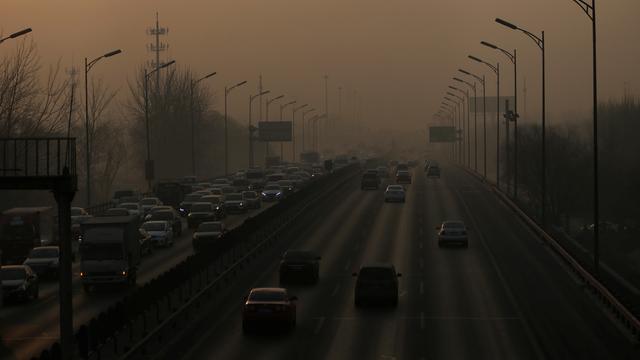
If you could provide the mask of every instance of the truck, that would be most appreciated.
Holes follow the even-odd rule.
[[[14,208],[4,211],[0,217],[0,249],[2,254],[1,259],[2,264],[21,264],[28,256],[31,250],[35,247],[57,244],[57,231],[56,218],[52,208],[44,206],[42,207],[28,207]]]
[[[97,217],[89,219],[81,224],[80,261],[80,277],[84,289],[87,293],[95,286],[111,284],[118,284],[135,286],[138,268],[141,262],[141,240],[142,234],[138,227],[139,223],[135,215],[129,216]]]
[[[161,200],[163,204],[171,206],[178,210],[180,203],[184,200],[184,196],[189,192],[185,192],[185,188],[186,187],[177,182],[166,181],[157,183],[154,187],[154,192],[157,197]],[[190,185],[189,188],[190,191]]]

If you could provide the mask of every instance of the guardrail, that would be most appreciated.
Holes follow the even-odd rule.
[[[243,224],[227,233],[223,242],[205,252],[198,252],[136,290],[78,329],[76,336],[77,353],[75,357],[86,359],[101,359],[146,357],[148,348],[155,342],[161,343],[168,337],[169,333],[186,324],[203,303],[205,297],[212,294],[212,290],[226,283],[247,262],[278,239],[278,233],[306,209],[333,189],[347,181],[358,172],[356,167],[347,167],[314,181],[306,187],[279,202],[270,208],[246,220]],[[52,347],[41,354],[40,359],[56,359],[59,354],[59,346],[56,342]]]
[[[602,303],[606,305],[608,310],[627,328],[638,342],[640,339],[640,320],[621,302],[610,292],[608,288],[604,285],[578,262],[558,241],[551,236],[537,223],[530,217],[514,202],[504,193],[492,183],[467,168],[461,167],[461,168],[487,185],[498,197],[502,201],[514,211],[524,222],[530,229],[544,240],[588,287],[592,292]]]

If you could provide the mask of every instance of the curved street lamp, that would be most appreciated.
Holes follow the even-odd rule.
[[[254,157],[253,140],[254,140],[253,133],[258,129],[252,126],[252,102],[257,98],[270,93],[270,90],[263,90],[257,94],[249,96],[249,167],[252,168],[254,167]]]
[[[1,43],[9,39],[13,39],[19,37],[28,33],[32,32],[32,29],[30,28],[26,28],[24,29],[19,31],[11,34],[8,36],[4,38],[0,38],[0,43]]]
[[[196,159],[195,136],[195,130],[194,107],[194,90],[196,85],[200,82],[213,76],[217,74],[217,72],[213,72],[200,78],[196,80],[191,80],[190,87],[190,99],[191,131],[191,159],[192,175],[196,176]]]
[[[542,130],[541,128],[542,136],[542,142],[541,146],[542,150],[541,159],[542,165],[541,178],[541,218],[543,226],[546,226],[546,87],[545,64],[545,32],[541,30],[541,36],[539,37],[528,31],[500,18],[496,18],[495,21],[504,26],[513,30],[517,30],[522,32],[527,36],[534,41],[541,51],[542,59]]]
[[[473,83],[464,80],[457,77],[452,77],[453,80],[461,83],[466,85],[473,90],[474,94],[474,126],[477,126],[477,101],[476,86],[475,82]],[[467,116],[467,162],[470,169],[471,166],[470,147],[470,137],[471,131],[469,122],[470,122],[469,116]],[[468,101],[468,113],[470,113],[470,101]],[[475,166],[475,170],[477,173],[477,156],[476,159]],[[467,93],[467,99],[469,99],[469,93],[467,88],[466,95]]]
[[[247,81],[242,81],[230,87],[225,86],[224,93],[224,120],[225,154],[225,176],[229,174],[228,167],[229,159],[228,154],[229,156],[228,149],[228,121],[227,100],[228,96],[234,89],[247,83]]]

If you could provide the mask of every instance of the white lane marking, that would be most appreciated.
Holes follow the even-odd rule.
[[[424,284],[421,280],[420,285],[420,294],[424,294]]]
[[[314,335],[317,335],[320,331],[322,327],[325,320],[325,317],[322,317],[318,318],[318,321],[314,330]]]
[[[340,287],[340,284],[338,284],[334,289],[331,294],[331,297],[335,297],[333,296],[337,295],[338,292]]]
[[[425,327],[425,323],[424,312],[421,312],[420,315],[420,326],[422,330],[423,328],[423,331]]]

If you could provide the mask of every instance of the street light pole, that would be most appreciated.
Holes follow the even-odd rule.
[[[454,96],[455,96],[462,101],[463,106],[462,113],[464,114],[464,105],[466,102],[467,108],[467,112],[466,119],[467,123],[465,126],[464,119],[464,115],[462,120],[462,124],[461,128],[463,128],[462,133],[462,140],[460,147],[460,155],[461,163],[464,164],[464,151],[465,145],[468,149],[468,144],[465,143],[464,138],[464,132],[468,129],[469,107],[470,109],[469,102],[468,91],[469,90],[465,91],[454,86],[450,86],[448,87],[460,93],[465,97],[459,97],[452,93],[447,93]]]
[[[315,111],[315,108],[314,108],[303,111],[302,118],[302,153],[304,153],[306,149],[305,144],[305,118],[306,114],[311,112]]]
[[[498,189],[500,188],[500,149],[500,90],[500,73],[499,62],[495,66],[489,63],[474,56],[469,55],[469,58],[475,61],[483,64],[489,67],[496,74],[497,82],[496,114],[496,177],[496,181]]]
[[[191,129],[191,168],[192,175],[196,176],[196,159],[195,136],[194,101],[194,90],[195,86],[201,81],[213,76],[217,74],[214,72],[196,80],[191,80],[190,93],[190,105]]]
[[[297,101],[294,100],[287,103],[283,104],[280,105],[280,121],[283,121],[283,111],[287,106],[295,104]],[[282,162],[284,159],[284,155],[283,142],[281,142],[281,152],[280,157]]]
[[[0,38],[0,43],[1,43],[9,39],[13,39],[26,34],[32,32],[32,29],[30,28],[26,28],[24,29],[19,31],[11,34],[8,36],[4,38]]]
[[[267,99],[266,104],[266,120],[267,122],[270,121],[269,116],[269,107],[271,103],[275,101],[284,97],[284,95],[280,95],[276,97],[271,99]],[[267,145],[266,150],[266,154],[268,157],[269,153],[269,141],[266,141],[266,145]]]
[[[296,161],[296,153],[295,134],[295,116],[296,112],[308,106],[308,104],[304,104],[297,107],[292,107],[292,162]]]
[[[515,48],[512,53],[500,47],[485,41],[481,41],[481,44],[490,48],[501,51],[513,64],[514,68],[514,107],[513,118],[506,118],[506,153],[507,159],[506,163],[507,183],[507,192],[509,189],[509,139],[510,135],[509,128],[509,122],[514,121],[514,198],[517,199],[518,192],[517,191],[517,172],[518,164],[517,160],[518,152],[518,143],[517,128],[518,120],[517,84],[517,51]]]
[[[145,166],[145,176],[148,183],[148,190],[151,191],[152,187],[151,183],[154,177],[154,167],[153,163],[151,159],[150,140],[149,118],[148,89],[148,78],[156,72],[169,66],[175,63],[175,59],[171,61],[166,63],[161,66],[157,67],[149,73],[145,67],[144,72],[144,97],[145,119],[146,138],[147,156],[147,160]]]
[[[225,86],[224,93],[225,94],[224,99],[224,127],[225,149],[225,176],[229,174],[228,165],[229,161],[228,146],[228,112],[227,107],[228,109],[227,102],[228,96],[232,90],[247,83],[247,81],[242,81],[230,87]]]
[[[485,79],[484,75],[481,77],[475,74],[470,72],[463,69],[458,69],[458,71],[466,75],[473,77],[481,83],[483,91],[483,116],[484,138],[484,177],[486,180],[486,96]],[[477,115],[474,118],[475,126],[474,124],[475,139],[474,143],[475,149],[475,161],[476,173],[477,171],[477,162],[478,158],[477,149]],[[474,101],[474,105],[475,113],[477,114],[477,101]],[[476,91],[476,87],[474,82],[474,95]]]
[[[119,49],[107,53],[90,61],[85,57],[84,73],[85,91],[85,148],[86,154],[85,153],[86,166],[86,206],[87,208],[91,206],[91,173],[90,168],[91,163],[90,148],[90,135],[88,97],[88,73],[95,64],[103,58],[107,58],[123,52]],[[32,29],[26,29],[15,34],[28,33]]]
[[[594,270],[597,276],[599,272],[599,231],[600,226],[599,215],[599,183],[598,140],[598,103],[597,80],[597,55],[596,0],[591,0],[591,4],[583,0],[572,0],[579,5],[592,22],[592,52],[593,102],[593,161],[594,165],[593,180],[593,201],[594,211],[593,215],[594,227]]]
[[[541,158],[542,168],[541,175],[542,179],[541,188],[541,221],[543,226],[546,226],[546,98],[545,53],[545,32],[541,31],[541,37],[539,37],[530,32],[500,18],[496,18],[495,21],[500,24],[513,30],[518,30],[522,32],[534,41],[541,51],[542,59],[542,132],[542,142],[541,146],[542,150]]]
[[[254,129],[252,126],[252,102],[257,98],[270,93],[270,90],[262,90],[258,94],[249,96],[249,167],[252,168],[254,167],[254,156],[253,139],[254,141],[253,135]]]

